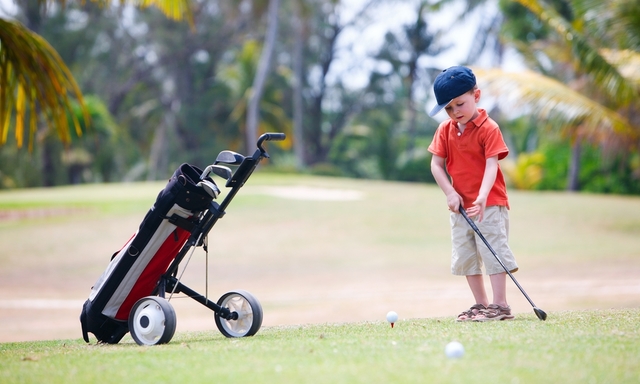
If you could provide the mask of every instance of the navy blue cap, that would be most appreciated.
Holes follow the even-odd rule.
[[[476,78],[471,69],[463,66],[454,66],[442,71],[436,78],[434,82],[434,91],[436,98],[437,104],[431,111],[429,115],[433,117],[445,107],[454,99],[471,90],[476,84]]]

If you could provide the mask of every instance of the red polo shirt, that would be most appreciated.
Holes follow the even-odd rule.
[[[479,115],[473,120],[467,123],[463,133],[459,135],[456,121],[449,119],[440,124],[428,149],[433,154],[445,159],[446,169],[451,179],[454,189],[462,196],[465,209],[470,208],[477,197],[480,189],[485,169],[486,159],[497,155],[499,160],[505,158],[509,152],[497,123],[490,118],[484,109],[478,109]],[[487,199],[487,207],[496,205],[509,207],[507,192],[504,177],[499,166],[496,179]]]

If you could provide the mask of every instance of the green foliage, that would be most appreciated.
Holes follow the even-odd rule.
[[[346,128],[343,134],[339,135],[336,139],[330,154],[330,160],[340,168],[343,173],[351,177],[376,179],[381,178],[380,169],[380,163],[383,159],[378,158],[379,152],[375,152],[374,148],[381,144],[378,139],[378,135],[387,130],[386,127],[381,129],[382,132],[376,132],[377,127],[373,127],[365,125],[353,125]],[[385,144],[389,145],[388,140]]]
[[[31,154],[23,149],[19,149],[13,141],[13,138],[9,138],[7,145],[0,147],[0,189],[8,189],[42,185],[41,176],[41,167],[40,158],[37,156],[38,150]]]
[[[640,194],[640,172],[639,161],[640,155],[637,149],[629,153],[608,153],[596,146],[583,143],[581,150],[581,167],[579,177],[581,190],[595,193]],[[568,172],[571,155],[571,149],[568,143],[561,142],[547,142],[540,147],[540,153],[544,156],[543,167],[543,177],[537,186],[537,190],[561,190],[566,189]]]
[[[544,159],[544,155],[538,152],[534,152],[532,153],[520,153],[518,156],[516,161],[509,160],[505,160],[501,166],[505,176],[512,186],[517,189],[526,190],[531,190],[536,188],[542,180]]]
[[[62,1],[17,2],[17,22],[0,21],[0,82],[5,96],[0,99],[0,140],[8,143],[0,149],[0,184],[1,188],[143,178],[164,175],[183,161],[205,166],[222,149],[244,151],[244,121],[264,31],[263,16],[269,2],[253,2],[249,13],[241,7],[245,3],[217,1],[208,6],[188,0],[68,2]],[[435,121],[426,116],[423,106],[431,94],[433,68],[428,67],[424,58],[437,56],[449,48],[441,42],[441,31],[432,29],[432,11],[450,2],[446,0],[435,3],[418,2],[412,21],[387,34],[378,52],[371,52],[363,67],[372,71],[364,89],[351,89],[334,63],[350,53],[348,46],[338,44],[343,35],[363,30],[376,6],[375,1],[348,20],[342,18],[340,2],[283,3],[273,71],[268,80],[261,106],[260,130],[287,132],[287,140],[270,148],[274,161],[291,154],[294,136],[292,129],[293,105],[302,105],[303,150],[312,172],[361,178],[433,182],[426,148],[435,128]],[[502,13],[501,42],[517,47],[529,67],[536,71],[505,75],[502,71],[487,70],[476,72],[480,81],[497,83],[497,101],[515,102],[503,110],[531,113],[538,119],[548,119],[565,140],[587,139],[598,146],[612,134],[637,139],[638,48],[640,44],[640,17],[636,1],[552,0],[499,1]],[[512,154],[540,152],[546,156],[544,177],[537,186],[530,173],[538,173],[530,158],[519,157],[512,177],[517,187],[562,189],[566,184],[568,153],[536,148],[542,125],[523,117],[504,129]],[[608,193],[636,193],[638,182],[637,150],[630,148],[584,149],[580,185],[587,190]],[[99,118],[92,106],[78,114],[71,99],[81,100],[79,90],[100,99],[118,128],[106,130],[98,126],[91,133],[83,118]],[[31,47],[45,57],[47,71],[39,70],[33,57],[14,55],[20,47]],[[24,131],[33,138],[33,156],[29,159],[7,147],[25,142]],[[291,91],[297,53],[302,57],[300,72],[301,99]],[[47,97],[33,105],[33,94],[24,90],[38,88],[41,80]],[[55,108],[45,107],[39,126],[33,112],[42,102]],[[484,1],[468,1],[464,14],[481,6]],[[129,8],[125,17],[117,3],[143,7]],[[291,17],[293,7],[300,6],[300,19]],[[492,40],[478,34],[479,47]],[[69,144],[65,148],[57,142],[56,135]],[[548,159],[565,156],[557,163]],[[292,54],[294,45],[303,50]],[[186,18],[190,23],[172,21]]]
[[[21,147],[26,140],[31,150],[40,117],[55,131],[63,142],[70,141],[69,124],[66,113],[71,109],[71,97],[77,98],[82,106],[82,94],[72,75],[58,54],[48,42],[16,21],[0,19],[0,144],[5,144],[10,130],[14,131],[16,146]],[[75,128],[75,133],[80,134],[79,121],[74,119],[71,123]],[[25,127],[28,133],[25,141]],[[85,121],[89,118],[84,115]]]

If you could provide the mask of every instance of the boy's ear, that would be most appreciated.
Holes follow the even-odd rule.
[[[481,95],[481,91],[480,89],[476,89],[475,91],[474,89],[474,94],[475,102],[478,103],[480,99]]]

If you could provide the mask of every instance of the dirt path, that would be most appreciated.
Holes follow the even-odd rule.
[[[264,309],[264,327],[301,324],[373,321],[383,321],[387,311],[394,310],[399,313],[401,319],[432,317],[452,317],[470,304],[468,291],[463,280],[456,278],[431,281],[424,279],[405,279],[403,273],[394,276],[384,275],[386,281],[381,281],[374,276],[363,277],[356,282],[349,282],[331,275],[304,275],[271,279],[255,280],[250,283],[251,292],[258,297]],[[66,292],[63,298],[38,298],[35,292],[28,296],[14,295],[10,298],[0,299],[0,342],[57,339],[76,339],[81,337],[78,315],[87,292]],[[640,305],[640,283],[635,275],[618,276],[614,279],[559,279],[557,275],[553,279],[547,278],[543,283],[521,273],[521,283],[538,306],[543,309],[552,317],[555,311],[569,310],[636,307]],[[177,312],[178,324],[177,332],[211,330],[214,334],[218,334],[211,312],[190,299],[175,297],[171,302]],[[532,313],[530,305],[514,286],[509,288],[510,301],[515,313],[528,314]],[[218,289],[211,297],[216,299],[226,291]]]

